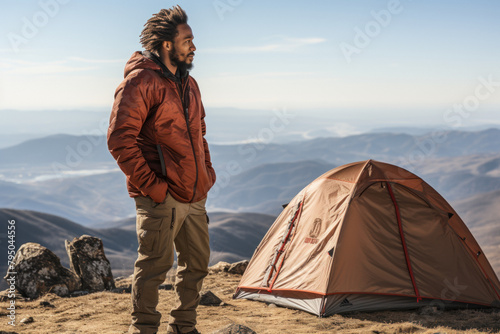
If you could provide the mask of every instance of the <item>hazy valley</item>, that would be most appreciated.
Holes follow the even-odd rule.
[[[500,275],[500,225],[496,214],[500,199],[500,129],[489,129],[475,132],[457,131],[439,133],[413,134],[379,132],[345,137],[321,138],[277,144],[250,143],[229,145],[210,145],[214,165],[218,173],[218,182],[210,194],[207,205],[211,218],[210,230],[213,261],[234,261],[251,257],[253,251],[282,208],[297,192],[321,174],[337,166],[358,160],[375,159],[399,165],[417,174],[439,191],[457,210],[483,248],[495,269]],[[104,136],[53,135],[29,141],[0,150],[0,202],[2,226],[10,219],[15,219],[19,228],[17,246],[29,241],[39,242],[56,252],[67,266],[67,258],[63,247],[65,240],[87,233],[102,238],[115,273],[130,273],[136,254],[137,242],[135,234],[134,202],[126,193],[125,178],[107,151]],[[3,246],[6,235],[3,231],[0,235]],[[4,268],[5,260],[0,260],[0,266]]]

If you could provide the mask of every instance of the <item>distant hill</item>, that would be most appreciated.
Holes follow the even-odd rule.
[[[0,149],[0,167],[5,168],[11,166],[29,166],[34,165],[41,166],[55,164],[64,166],[68,169],[83,168],[95,166],[96,163],[100,164],[114,162],[114,160],[107,149],[106,140],[105,136],[97,136],[93,135],[85,136],[78,136],[72,135],[58,134],[36,139],[31,139],[14,146]]]
[[[0,186],[3,190],[0,194],[0,207],[5,207],[24,210],[33,210],[51,213],[79,223],[86,226],[101,227],[101,223],[118,220],[135,214],[135,203],[128,195],[125,184],[125,177],[121,171],[80,177],[55,179],[25,184],[17,184],[0,180]],[[250,169],[232,177],[227,186],[209,193],[208,208],[212,211],[223,211],[256,212],[277,215],[281,210],[281,205],[293,198],[297,192],[320,175],[334,167],[332,164],[309,161],[300,161],[292,163],[267,164]]]
[[[412,166],[411,171],[421,177],[432,186],[449,201],[454,201],[466,198],[483,193],[488,193],[495,190],[500,190],[500,153],[494,154],[481,154],[443,158],[430,158]]]
[[[115,221],[135,214],[134,202],[128,195],[125,185],[125,177],[120,170],[101,174],[78,177],[64,178],[21,184],[0,181],[0,207],[47,212],[63,217],[87,226],[99,227],[102,222]],[[209,194],[207,205],[211,211],[257,212],[275,215],[279,213],[282,205],[290,200],[304,187],[320,175],[337,165],[322,161],[296,161],[287,163],[264,164],[244,170],[240,174],[222,176],[223,170],[219,172],[219,182]],[[449,201],[456,201],[500,189],[500,153],[440,158],[429,158],[410,167],[404,166],[425,180]]]
[[[60,216],[84,225],[95,224],[102,222],[114,220],[133,215],[135,211],[134,203],[127,193],[125,182],[125,177],[121,171],[80,177],[61,178],[44,181],[22,184],[0,181],[1,190],[0,195],[0,207],[5,207],[24,210],[33,210],[45,212]]]
[[[102,238],[105,248],[105,252],[108,259],[112,263],[112,268],[116,275],[124,270],[129,271],[131,265],[136,258],[137,240],[135,233],[118,229],[102,229],[98,230],[85,227],[66,219],[53,215],[34,211],[6,209],[0,209],[0,225],[3,233],[0,236],[2,252],[7,255],[7,224],[9,220],[15,220],[15,242],[17,250],[23,244],[29,242],[34,242],[39,243],[52,251],[59,256],[63,265],[69,268],[69,261],[64,246],[64,241],[85,235],[89,235]],[[0,258],[0,272],[5,274],[6,270],[7,259],[5,256]]]
[[[498,204],[495,199],[500,188],[500,129],[488,129],[474,132],[458,131],[448,131],[437,136],[431,133],[414,135],[381,132],[337,138],[320,138],[283,144],[260,144],[249,142],[237,145],[210,145],[214,164],[218,175],[218,183],[209,196],[207,204],[210,211],[251,212],[269,214],[274,217],[280,212],[282,204],[286,203],[301,189],[324,172],[338,165],[370,158],[400,165],[423,178],[451,203],[477,236],[486,253],[498,256],[498,222],[496,215]],[[0,207],[47,212],[93,228],[116,228],[135,233],[133,225],[120,220],[134,215],[134,202],[128,196],[125,186],[125,177],[107,151],[104,136],[98,137],[58,135],[25,142],[16,146],[0,150]],[[53,163],[59,163],[71,168],[59,178],[44,181],[42,177],[49,176]],[[239,256],[219,248],[220,255],[231,259]],[[70,153],[79,151],[81,162],[71,167],[74,157]],[[80,176],[82,172],[95,171],[100,168],[104,171],[94,175]],[[5,181],[9,175],[19,176],[18,183]],[[35,176],[42,176],[36,181],[24,181],[33,180]],[[236,166],[236,173],[230,165]],[[493,259],[489,259],[493,263],[499,263]]]
[[[7,231],[8,220],[16,220],[16,249],[26,242],[36,242],[46,247],[59,256],[63,265],[69,268],[69,262],[64,246],[64,240],[70,240],[85,234],[102,238],[106,255],[112,266],[114,275],[131,274],[137,254],[138,243],[135,228],[135,218],[123,219],[118,226],[116,222],[102,224],[103,227],[116,226],[111,228],[102,228],[98,229],[85,227],[66,219],[53,215],[34,211],[6,209],[0,209],[0,219],[2,231]],[[211,263],[222,261],[232,262],[250,258],[261,239],[275,220],[276,216],[250,213],[211,213],[209,227],[211,251]],[[7,233],[3,232],[0,236],[1,251],[7,254]],[[7,257],[0,257],[0,273],[6,273]],[[1,280],[0,289],[4,288],[5,283]]]
[[[275,215],[279,214],[282,209],[282,204],[288,203],[297,193],[320,175],[335,167],[333,164],[314,161],[299,161],[291,163],[282,163],[266,164],[257,166],[232,177],[227,186],[218,188],[211,192],[209,196],[209,207],[215,210],[222,208],[231,210],[267,213]]]
[[[106,134],[106,126],[109,122],[110,110],[101,111],[81,110],[0,110],[0,141],[0,147],[2,148],[14,145],[33,138],[41,138],[48,135],[58,133],[69,133],[76,134],[80,133],[99,134]]]
[[[272,144],[266,145],[251,143],[238,145],[212,146],[212,157],[217,170],[226,168],[228,161],[235,161],[245,170],[263,164],[289,162],[304,160],[321,161],[338,165],[370,159],[393,163],[400,165],[424,161],[428,159],[444,157],[455,157],[465,155],[499,153],[500,129],[488,129],[476,132],[450,131],[438,134],[429,134],[414,136],[399,133],[373,133],[342,137],[321,138],[284,144]]]
[[[245,259],[249,259],[269,228],[276,218],[276,216],[263,214],[253,213],[209,212],[210,221],[209,226],[211,253],[211,263],[215,263],[219,261],[233,262]],[[135,216],[118,221],[103,224],[103,227],[110,228],[117,228],[135,233],[136,225]]]
[[[500,277],[500,218],[499,214],[500,202],[500,190],[496,190],[491,192],[477,195],[458,201],[452,203],[456,209],[461,218],[465,221],[482,248],[496,272],[498,277]]]
[[[210,144],[213,162],[217,170],[225,170],[229,161],[236,162],[243,171],[262,164],[307,160],[322,161],[338,165],[361,160],[372,159],[390,162],[409,160],[422,157],[427,158],[452,157],[464,155],[499,153],[500,129],[493,128],[476,132],[456,131],[449,131],[437,134],[412,135],[400,133],[372,133],[342,137],[319,138],[282,144],[269,144],[249,143],[234,145],[220,145]],[[0,149],[0,170],[17,166],[51,166],[55,163],[73,169],[77,169],[116,164],[108,151],[104,136],[55,135],[28,141],[11,147]]]

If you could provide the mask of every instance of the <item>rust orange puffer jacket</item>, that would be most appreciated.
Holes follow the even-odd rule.
[[[205,114],[198,85],[194,79],[187,74],[180,81],[174,76],[149,53],[135,52],[127,63],[125,69],[125,79],[117,88],[107,136],[108,148],[127,178],[127,187],[131,197],[149,196],[157,203],[163,202],[168,191],[178,201],[187,203],[198,201],[206,197],[216,178],[211,162],[208,144],[204,137],[206,130],[204,118]]]

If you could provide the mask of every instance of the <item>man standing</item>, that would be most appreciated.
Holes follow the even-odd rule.
[[[178,5],[170,9],[163,9],[148,20],[141,34],[141,43],[146,51],[134,53],[125,66],[125,79],[117,88],[108,131],[108,148],[127,178],[127,186],[130,196],[135,199],[137,215],[136,225],[139,245],[132,286],[132,322],[128,333],[156,333],[160,324],[161,315],[156,309],[158,301],[158,286],[165,280],[167,271],[172,267],[174,259],[174,244],[178,257],[178,267],[175,287],[178,297],[177,305],[171,310],[168,333],[199,333],[196,329],[196,310],[199,303],[202,281],[207,274],[210,251],[209,247],[208,222],[205,206],[206,197],[216,178],[211,162],[208,144],[204,137],[206,130],[204,119],[205,114],[198,85],[188,72],[192,66],[195,48],[192,31],[187,22],[187,15]]]

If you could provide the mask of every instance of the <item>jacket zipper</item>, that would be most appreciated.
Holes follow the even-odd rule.
[[[196,174],[195,182],[193,190],[193,195],[190,201],[188,202],[192,202],[195,198],[198,179],[198,172],[199,174],[197,160],[193,141],[192,136],[190,130],[189,120],[188,105],[186,105],[185,100],[185,95],[184,97],[185,92],[188,82],[188,78],[186,78],[186,81],[184,85],[180,91],[179,89],[179,94],[181,99],[181,103],[183,107],[184,111],[184,115],[187,127],[187,130],[190,141],[191,147],[193,152],[194,160],[195,164]]]
[[[162,170],[162,174],[166,179],[166,167],[162,150],[161,149],[161,145],[159,144],[157,144],[157,148],[160,160],[161,170]]]

